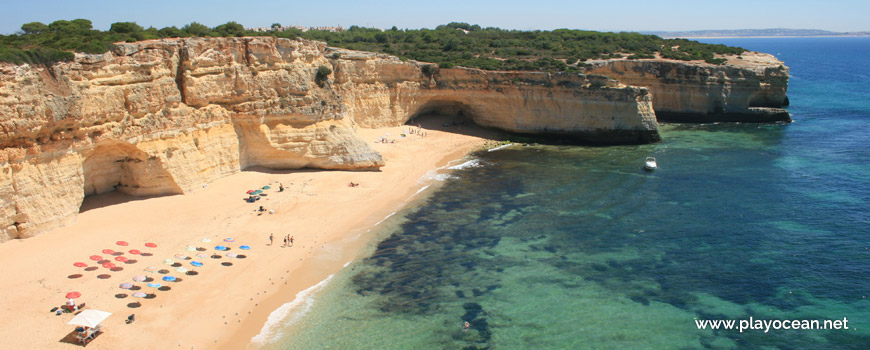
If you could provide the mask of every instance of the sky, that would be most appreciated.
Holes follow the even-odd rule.
[[[429,28],[455,21],[509,29],[538,29],[547,30],[561,28],[607,31],[674,31],[716,29],[759,29],[772,28],[821,29],[839,32],[850,31],[870,31],[870,0],[593,0],[556,1],[550,0],[504,0],[498,1],[464,0],[403,1],[339,0],[278,1],[274,0],[147,0],[143,1],[105,0],[0,0],[0,34],[11,34],[19,30],[22,24],[37,21],[47,24],[56,20],[82,18],[92,20],[95,29],[107,30],[113,22],[135,22],[144,27],[182,26],[194,21],[213,27],[233,20],[247,27],[267,27],[272,24],[314,26],[359,26],[383,28]]]

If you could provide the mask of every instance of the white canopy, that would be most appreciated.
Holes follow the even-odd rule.
[[[77,315],[66,324],[70,325],[83,326],[92,328],[95,327],[113,313],[98,310],[90,309],[86,309]]]

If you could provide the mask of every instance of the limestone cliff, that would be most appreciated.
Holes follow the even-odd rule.
[[[324,43],[270,38],[194,38],[159,40],[120,44],[115,51],[99,55],[77,54],[75,61],[49,67],[0,64],[0,235],[0,241],[27,237],[74,220],[84,196],[116,190],[134,195],[179,194],[189,192],[214,179],[257,165],[274,168],[372,169],[384,165],[381,156],[355,134],[355,128],[402,124],[422,112],[438,110],[464,113],[479,124],[515,132],[539,134],[562,134],[598,142],[647,142],[659,139],[649,91],[595,75],[551,75],[544,73],[488,72],[470,69],[444,69],[424,74],[421,63],[403,61],[390,56],[326,48]],[[325,79],[315,79],[319,66],[329,67],[334,73]]]
[[[626,84],[648,87],[653,96],[653,106],[659,121],[696,122],[729,121],[761,122],[790,121],[789,113],[780,107],[788,106],[787,89],[789,74],[788,67],[771,55],[757,52],[746,52],[739,56],[730,56],[725,65],[714,65],[696,61],[687,62],[661,59],[590,61],[586,73],[605,75]]]
[[[415,115],[438,111],[454,114],[460,113],[470,118],[478,125],[500,129],[515,133],[543,135],[561,135],[596,143],[646,143],[659,140],[655,115],[651,105],[651,97],[647,89],[623,85],[616,81],[602,76],[575,74],[553,74],[538,72],[499,72],[462,68],[440,69],[428,76],[422,73],[421,64],[411,65],[389,56],[333,49],[330,56],[335,58],[335,86],[348,101],[348,114],[363,127],[399,126]]]

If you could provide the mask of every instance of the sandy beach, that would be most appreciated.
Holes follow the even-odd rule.
[[[58,349],[78,347],[73,326],[65,324],[75,316],[69,312],[57,315],[49,310],[62,305],[68,292],[77,291],[83,295],[75,301],[113,314],[103,322],[103,332],[86,346],[93,349],[144,349],[167,348],[196,349],[230,349],[255,348],[250,339],[258,334],[272,311],[356,259],[374,236],[366,235],[375,225],[413,200],[420,189],[432,183],[425,174],[484,146],[491,132],[461,125],[437,129],[450,118],[425,118],[426,137],[410,134],[400,137],[410,126],[358,130],[362,137],[384,156],[387,165],[378,171],[335,171],[250,169],[215,181],[191,194],[142,199],[115,193],[87,198],[76,223],[32,238],[0,243],[0,262],[4,266],[0,294],[0,332],[5,348],[26,349]],[[220,253],[221,258],[197,257],[185,247],[205,247],[209,256],[220,243],[231,249]],[[244,202],[245,191],[270,186],[265,197],[255,203]],[[132,280],[133,275],[147,275],[164,286],[160,291]],[[132,291],[118,287],[128,281],[155,298],[135,298]],[[110,271],[89,258],[97,254],[121,267]],[[163,262],[166,258],[198,273],[191,276]],[[289,234],[295,239],[292,247],[283,247],[283,238]],[[180,278],[180,282],[161,281],[166,274]],[[144,271],[149,266],[165,269],[167,273]],[[134,324],[124,324],[129,314],[136,314]],[[114,260],[120,256],[135,260],[133,264]],[[228,258],[227,253],[243,254],[245,258]],[[191,256],[193,260],[175,258],[176,253]],[[396,143],[375,142],[381,136]],[[103,253],[104,248],[120,252],[115,255]],[[194,260],[204,263],[198,268],[189,265]],[[73,266],[77,262],[88,264],[88,268]],[[148,254],[130,254],[133,248]],[[274,244],[269,244],[269,234],[274,234]],[[240,250],[240,245],[249,245],[251,250]],[[117,241],[128,242],[129,246],[118,246]],[[277,191],[280,183],[286,188],[283,192]],[[267,212],[255,210],[262,205]],[[349,188],[349,182],[360,184]]]

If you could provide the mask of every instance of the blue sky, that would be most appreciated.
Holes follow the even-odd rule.
[[[388,28],[394,25],[400,28],[431,28],[454,21],[513,29],[551,29],[562,28],[617,31],[778,28],[822,29],[836,31],[869,31],[870,0],[693,0],[599,0],[591,1],[513,0],[491,1],[465,0],[439,0],[419,2],[412,0],[353,1],[339,0],[330,1],[220,0],[150,0],[142,1],[72,0],[58,1],[36,0],[0,0],[0,34],[10,34],[20,29],[21,24],[34,21],[49,23],[55,20],[83,18],[92,20],[95,28],[105,30],[112,22],[133,21],[145,27],[182,26],[195,20],[210,27],[234,20],[247,27],[280,24],[362,26]]]

